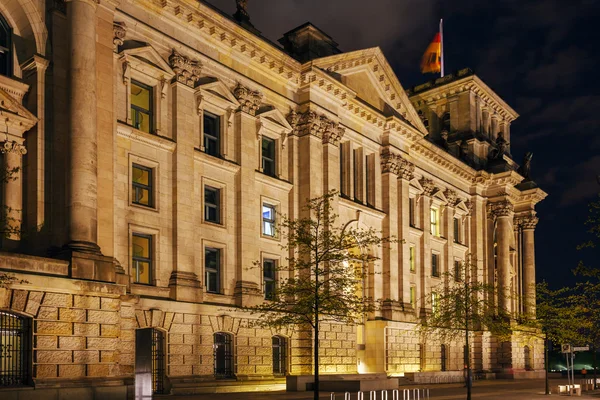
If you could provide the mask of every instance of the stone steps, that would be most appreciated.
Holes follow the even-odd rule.
[[[217,381],[213,380],[207,381],[191,378],[184,378],[171,382],[171,395],[191,395],[198,394],[221,393],[256,392],[276,391],[285,390],[285,379],[274,379],[254,381],[221,380]]]

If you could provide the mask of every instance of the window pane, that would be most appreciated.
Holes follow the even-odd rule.
[[[150,284],[150,263],[148,262],[135,261],[133,265],[134,269],[135,282],[137,283]]]
[[[275,176],[275,141],[269,138],[263,137],[262,142],[262,163],[263,173],[264,173],[270,176]]]
[[[133,257],[137,257],[150,259],[150,238],[148,237],[133,235],[132,241],[133,253]]]
[[[132,175],[133,197],[132,201],[137,204],[148,206],[153,206],[152,201],[152,169],[135,164],[132,164]]]
[[[151,91],[149,88],[143,87],[139,84],[132,80],[131,85],[131,102],[132,106],[136,106],[144,110],[149,111],[151,102]]]
[[[270,206],[263,205],[262,211],[264,220],[273,221],[274,219],[274,211],[272,207]]]
[[[209,272],[207,275],[207,291],[210,292],[217,293],[218,291],[218,287],[217,274],[215,273]]]
[[[206,153],[215,156],[220,156],[220,117],[206,112],[204,112],[203,121],[204,129],[204,141],[203,143]]]
[[[149,186],[150,184],[150,171],[147,169],[143,169],[135,165],[134,165],[132,169],[132,176],[133,182],[138,183]]]

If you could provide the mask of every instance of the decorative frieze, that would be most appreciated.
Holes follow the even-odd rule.
[[[262,99],[262,95],[259,91],[254,91],[239,83],[234,90],[233,93],[235,97],[240,103],[240,107],[241,111],[249,114],[255,116],[260,106]]]
[[[198,60],[193,60],[179,53],[173,48],[172,53],[169,57],[169,64],[175,73],[175,79],[179,82],[194,88],[200,77],[202,66]]]
[[[10,141],[8,140],[6,141],[0,145],[0,153],[5,154],[7,153],[11,153],[23,155],[27,154],[27,150],[25,146],[14,141]]]
[[[423,189],[423,195],[427,196],[431,196],[436,190],[436,187],[433,181],[433,180],[423,177],[419,182],[421,185]]]
[[[119,46],[123,45],[125,36],[126,36],[126,32],[127,28],[125,23],[123,22],[114,22],[113,25],[113,43],[115,52],[118,52],[118,46]]]

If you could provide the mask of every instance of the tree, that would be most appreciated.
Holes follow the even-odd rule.
[[[497,313],[493,303],[494,295],[494,286],[477,281],[476,264],[468,255],[466,260],[457,264],[454,271],[449,271],[444,274],[444,282],[432,289],[432,296],[425,302],[431,307],[431,314],[423,318],[420,326],[421,330],[425,335],[439,338],[444,341],[449,340],[454,341],[464,337],[465,347],[465,359],[467,400],[471,400],[472,384],[472,370],[470,358],[469,337],[470,332],[476,329],[486,329],[500,337],[510,337],[511,329],[509,319],[505,316]]]
[[[303,217],[296,219],[281,216],[280,232],[285,244],[281,248],[288,251],[287,264],[275,267],[279,274],[278,283],[265,302],[259,305],[246,307],[252,314],[260,314],[257,324],[264,327],[279,328],[291,326],[310,327],[314,333],[314,398],[319,399],[319,327],[323,322],[340,323],[351,325],[360,324],[366,314],[375,310],[377,304],[364,290],[367,275],[373,273],[367,266],[377,258],[372,250],[395,239],[381,237],[379,233],[372,229],[361,229],[337,223],[338,216],[333,211],[332,202],[338,194],[334,190],[323,196],[308,200],[303,209]],[[255,267],[261,267],[259,263],[255,263]]]

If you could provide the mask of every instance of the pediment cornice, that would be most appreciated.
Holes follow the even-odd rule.
[[[37,124],[38,118],[34,115],[21,104],[23,97],[30,87],[23,83],[7,77],[0,75],[0,115],[3,122],[10,131],[21,135]]]

